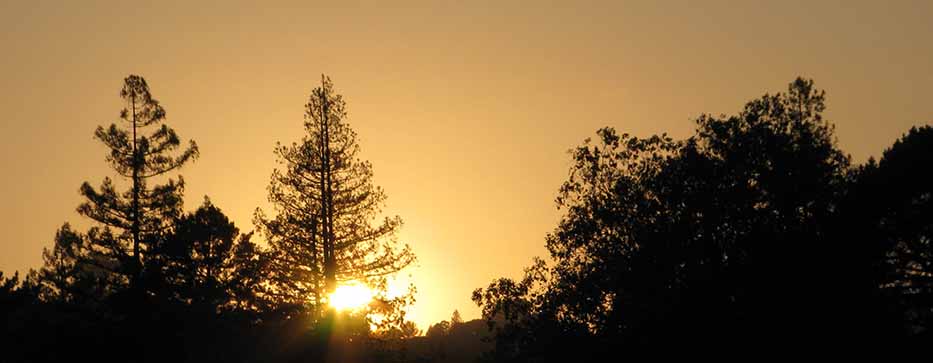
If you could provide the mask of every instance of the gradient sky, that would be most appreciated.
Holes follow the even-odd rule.
[[[74,210],[81,201],[77,188],[85,180],[95,185],[112,173],[104,162],[105,148],[92,138],[94,128],[116,121],[121,104],[118,93],[126,74],[142,74],[167,111],[167,122],[184,138],[198,141],[202,158],[180,170],[187,182],[186,209],[195,209],[206,194],[245,231],[252,230],[252,213],[258,205],[268,210],[266,187],[275,162],[272,152],[275,141],[292,142],[301,138],[303,103],[325,72],[348,102],[349,122],[358,133],[363,157],[373,163],[376,181],[389,196],[386,212],[400,215],[406,222],[399,237],[412,246],[420,261],[409,271],[419,291],[413,317],[422,329],[459,309],[466,320],[479,317],[469,293],[500,276],[517,277],[534,256],[545,256],[544,238],[561,216],[552,201],[569,171],[569,150],[604,125],[642,137],[663,131],[680,138],[693,133],[692,119],[702,113],[736,113],[748,99],[783,90],[798,75],[813,78],[827,93],[827,118],[835,123],[839,145],[858,162],[879,154],[911,126],[933,123],[933,1],[833,1],[533,2],[471,1],[393,2],[393,7],[340,1],[279,3],[227,1],[197,5],[178,2],[4,1],[0,3],[0,136],[0,189],[7,195],[0,207],[0,225],[6,236],[0,244],[0,269],[6,273],[40,266],[42,248],[51,245],[55,230],[65,221],[88,226]]]

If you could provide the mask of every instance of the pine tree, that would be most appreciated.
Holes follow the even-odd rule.
[[[73,229],[69,223],[65,223],[56,233],[52,249],[44,248],[42,253],[44,264],[38,271],[38,275],[41,288],[41,295],[44,301],[67,303],[78,305],[92,304],[101,297],[107,294],[106,290],[112,285],[108,280],[109,276],[101,269],[85,262],[88,257],[88,245],[86,236]]]
[[[461,316],[458,310],[455,309],[452,314],[450,322],[451,326],[455,326],[463,323],[462,317]]]
[[[148,248],[155,244],[181,210],[184,183],[180,175],[177,181],[170,179],[164,184],[149,187],[147,181],[176,169],[198,156],[198,148],[194,141],[175,155],[181,146],[179,138],[173,130],[163,123],[166,116],[165,110],[151,94],[144,78],[136,75],[126,77],[120,95],[126,105],[119,114],[126,127],[121,127],[114,123],[106,128],[99,126],[95,132],[95,138],[102,142],[110,151],[106,159],[118,175],[131,183],[131,189],[120,193],[110,178],[106,177],[98,191],[85,181],[79,190],[87,200],[78,207],[78,213],[101,224],[90,229],[87,236],[91,249],[90,262],[123,276],[133,287],[137,287],[146,261]]]
[[[261,279],[264,258],[261,249],[250,240],[252,233],[241,234],[233,222],[206,197],[203,203],[196,211],[184,215],[176,220],[172,233],[159,246],[157,253],[167,297],[193,306],[199,310],[215,313],[230,310],[245,312],[255,312],[262,309],[262,302],[257,295],[262,292]]]
[[[388,217],[375,224],[386,198],[382,189],[373,185],[371,164],[358,158],[359,149],[355,133],[346,122],[345,103],[341,95],[335,93],[331,81],[322,74],[322,86],[313,90],[305,107],[305,135],[300,142],[289,145],[277,145],[275,153],[284,170],[274,169],[269,187],[269,199],[278,214],[269,218],[259,209],[256,214],[256,223],[266,234],[272,254],[270,277],[274,287],[271,292],[287,307],[303,311],[310,305],[312,311],[319,309],[329,293],[342,281],[356,280],[376,286],[388,275],[397,272],[412,262],[415,257],[407,245],[400,247],[394,235],[402,222],[399,217]]]

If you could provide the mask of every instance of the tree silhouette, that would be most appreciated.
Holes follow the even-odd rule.
[[[451,327],[453,327],[459,324],[463,324],[463,321],[460,314],[458,310],[455,309],[452,314],[450,322]]]
[[[328,293],[332,292],[339,281],[360,280],[376,286],[386,275],[399,271],[415,259],[407,245],[400,249],[393,235],[402,223],[399,217],[386,218],[374,226],[373,221],[379,214],[386,198],[381,188],[372,185],[372,165],[359,159],[355,133],[346,121],[345,101],[334,90],[330,80],[322,75],[322,85],[313,90],[305,107],[305,135],[299,143],[277,146],[275,154],[286,169],[273,171],[269,188],[269,199],[278,214],[270,218],[258,209],[256,215],[257,225],[264,231],[269,242],[271,255],[270,266],[271,293],[292,309],[306,310],[307,306],[319,311]]]
[[[704,115],[697,119],[697,135],[679,142],[664,135],[639,138],[606,129],[598,130],[599,139],[572,150],[573,163],[569,180],[562,185],[556,204],[566,212],[555,232],[547,237],[547,246],[554,264],[546,268],[540,261],[518,282],[503,278],[474,293],[474,299],[496,331],[497,358],[507,360],[559,360],[562,355],[547,342],[560,337],[589,337],[577,343],[591,354],[615,340],[631,345],[703,344],[726,340],[742,344],[766,344],[768,340],[756,340],[765,334],[792,338],[795,343],[812,342],[838,328],[844,319],[833,311],[845,302],[834,295],[848,296],[847,285],[827,286],[824,279],[849,271],[832,257],[840,253],[831,228],[848,175],[848,158],[835,147],[831,125],[823,119],[824,93],[813,88],[813,82],[797,78],[785,92],[750,101],[738,115],[717,117]]]
[[[173,299],[211,314],[215,314],[225,310],[235,310],[255,312],[261,310],[264,304],[261,299],[263,262],[264,258],[260,249],[250,241],[251,234],[240,234],[238,228],[206,197],[203,203],[196,211],[181,216],[175,223],[172,233],[155,250],[166,286],[165,293]]]
[[[0,271],[0,306],[0,310],[4,315],[15,313],[18,308],[34,304],[38,301],[38,297],[40,288],[37,281],[37,275],[33,272],[28,273],[25,278],[21,280],[18,271],[11,277],[4,277],[2,271]],[[4,316],[4,321],[11,321],[9,316]]]
[[[87,263],[90,253],[87,238],[75,230],[66,222],[56,233],[52,249],[43,249],[43,258],[44,264],[38,272],[43,300],[76,305],[95,305],[102,297],[111,293],[106,290],[112,287],[107,272],[92,264]]]
[[[413,321],[404,321],[399,324],[388,329],[382,330],[377,332],[377,336],[384,339],[409,339],[417,336],[422,332]]]
[[[425,334],[428,337],[434,338],[443,336],[447,334],[450,328],[450,322],[444,320],[437,323],[430,325]]]
[[[879,270],[880,278],[869,280],[883,287],[884,295],[889,298],[888,311],[897,312],[902,330],[892,335],[903,337],[933,337],[933,242],[933,173],[929,170],[933,162],[933,128],[925,126],[920,128],[913,128],[884,152],[879,162],[870,161],[859,173],[857,183],[853,188],[857,193],[853,201],[857,206],[856,213],[860,218],[855,235],[849,237],[874,249],[868,251],[873,258],[864,262],[876,262],[875,268]]]
[[[875,160],[853,167],[834,141],[833,126],[823,118],[826,94],[799,77],[783,92],[752,99],[736,115],[700,115],[694,136],[678,141],[663,134],[641,138],[604,128],[572,150],[569,177],[561,186],[555,202],[564,215],[545,241],[550,260],[535,258],[519,279],[499,278],[471,294],[484,319],[464,322],[456,309],[448,320],[430,325],[424,337],[403,308],[414,303],[414,286],[403,296],[389,297],[387,276],[409,265],[416,257],[394,237],[402,221],[397,217],[381,218],[386,196],[372,181],[372,166],[359,158],[355,134],[346,121],[345,103],[326,76],[305,105],[305,136],[298,142],[277,146],[274,152],[283,168],[274,170],[267,191],[276,213],[270,217],[257,208],[254,222],[268,239],[268,249],[256,244],[207,198],[195,212],[182,212],[182,178],[150,187],[150,180],[178,168],[199,155],[194,142],[184,148],[173,131],[162,123],[165,113],[140,76],[128,76],[121,94],[127,106],[120,115],[130,128],[99,127],[94,136],[111,149],[106,161],[132,186],[122,193],[109,177],[98,190],[84,182],[79,213],[99,223],[83,234],[66,223],[57,230],[52,246],[42,251],[43,267],[0,279],[0,339],[5,345],[2,361],[467,361],[488,348],[483,361],[601,361],[624,352],[715,349],[728,353],[751,348],[809,348],[929,346],[933,325],[933,126],[913,128]],[[366,283],[376,294],[367,306],[342,311],[324,308],[328,294],[343,281]]]
[[[849,317],[834,316],[841,302],[833,296],[842,294],[842,285],[826,284],[823,280],[842,273],[835,256],[844,248],[828,238],[833,214],[837,210],[849,167],[848,157],[836,147],[832,125],[821,116],[825,108],[825,92],[815,89],[812,81],[798,78],[788,86],[788,92],[764,96],[748,103],[737,116],[721,118],[704,115],[697,120],[697,154],[710,161],[701,163],[706,172],[694,168],[686,170],[700,177],[685,189],[706,185],[705,190],[695,197],[706,198],[710,207],[697,210],[704,217],[687,219],[692,225],[698,220],[703,222],[700,236],[710,236],[707,243],[699,244],[706,251],[717,251],[718,261],[696,261],[701,271],[720,265],[724,275],[704,273],[704,281],[717,275],[715,286],[703,286],[689,295],[719,307],[736,325],[724,331],[759,331],[780,336],[793,336],[795,342],[813,342]],[[710,291],[720,291],[719,300],[728,304],[707,300]]]
[[[170,226],[170,222],[180,213],[184,183],[180,175],[177,182],[171,179],[164,184],[150,187],[146,181],[176,169],[198,156],[198,147],[193,141],[176,155],[172,155],[182,144],[173,130],[163,123],[166,113],[157,100],[152,97],[145,79],[135,75],[126,76],[120,95],[126,104],[119,116],[129,127],[124,128],[112,123],[108,128],[98,127],[95,132],[95,138],[102,142],[110,151],[106,159],[119,176],[129,180],[133,186],[121,194],[110,178],[106,177],[98,191],[85,181],[79,190],[87,200],[78,207],[78,213],[99,223],[103,227],[93,227],[87,235],[92,252],[91,263],[125,276],[134,288],[138,288],[149,246],[156,243],[161,234]],[[153,129],[148,135],[141,135],[146,129]]]

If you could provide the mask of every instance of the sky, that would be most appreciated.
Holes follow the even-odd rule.
[[[373,164],[375,184],[383,187],[388,197],[385,211],[405,220],[399,238],[413,248],[419,262],[400,274],[418,287],[417,301],[409,316],[423,329],[459,310],[465,320],[479,317],[479,309],[470,301],[471,291],[499,277],[518,277],[534,256],[546,256],[545,239],[562,215],[553,202],[571,164],[567,151],[605,125],[640,137],[665,132],[677,138],[691,136],[699,114],[733,114],[754,97],[781,91],[798,75],[811,78],[828,93],[826,118],[835,124],[838,145],[858,162],[877,156],[913,125],[933,124],[933,1],[608,1],[520,2],[498,1],[363,2],[180,2],[13,1],[0,1],[0,166],[5,202],[0,204],[0,272],[40,267],[42,248],[51,246],[56,229],[66,221],[85,228],[91,224],[74,211],[81,202],[77,187],[86,180],[95,185],[115,173],[106,166],[104,146],[92,138],[95,127],[117,121],[122,81],[129,74],[142,75],[167,111],[167,124],[200,146],[201,158],[179,170],[186,182],[186,210],[194,210],[206,195],[244,231],[253,230],[252,215],[257,206],[271,212],[266,196],[276,143],[297,141],[302,137],[303,104],[326,73],[347,102],[349,124],[357,131],[362,157]]]

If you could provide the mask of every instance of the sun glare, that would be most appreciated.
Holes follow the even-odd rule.
[[[359,284],[353,284],[351,285],[344,285],[338,286],[334,292],[328,296],[329,304],[337,310],[354,310],[362,308],[369,304],[372,300],[373,296],[373,292],[366,286]]]

